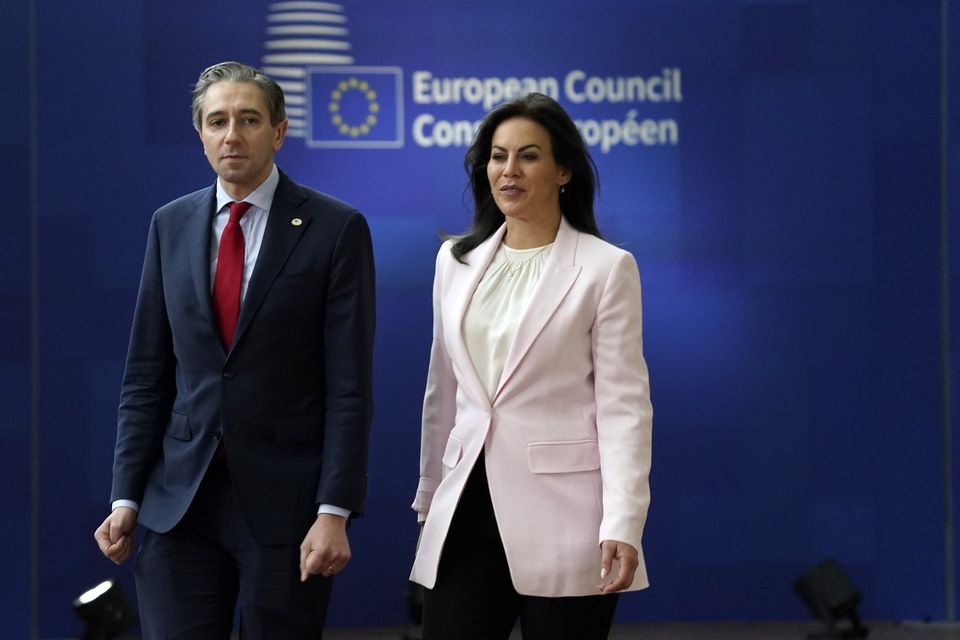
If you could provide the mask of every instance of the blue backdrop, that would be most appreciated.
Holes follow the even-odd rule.
[[[0,425],[0,552],[7,579],[0,602],[0,638],[61,637],[80,632],[68,604],[83,589],[116,574],[133,594],[129,567],[116,569],[98,553],[91,534],[106,514],[119,383],[149,217],[159,205],[214,180],[188,115],[191,85],[204,66],[230,58],[261,66],[284,82],[293,126],[277,163],[294,178],[357,205],[371,221],[378,268],[376,393],[368,516],[351,529],[354,559],[335,588],[332,626],[400,625],[405,617],[403,596],[417,530],[409,504],[416,486],[420,407],[430,339],[430,290],[439,230],[463,230],[469,219],[462,159],[473,123],[503,96],[533,87],[554,94],[580,123],[600,171],[599,223],[605,236],[635,253],[644,283],[645,337],[655,411],[653,499],[645,543],[652,588],[622,599],[619,620],[807,618],[790,585],[802,571],[826,556],[836,556],[864,594],[863,615],[874,618],[945,617],[943,305],[952,306],[949,395],[959,400],[960,217],[952,206],[947,233],[941,219],[940,4],[939,0],[593,0],[462,3],[410,0],[326,3],[243,0],[72,3],[65,0],[15,0],[0,25],[0,45],[7,61],[0,149],[6,199],[0,222],[0,388],[5,409]],[[949,133],[949,195],[957,202],[959,142]],[[960,70],[960,29],[953,18],[950,64]],[[959,126],[956,79],[950,81],[949,123]]]

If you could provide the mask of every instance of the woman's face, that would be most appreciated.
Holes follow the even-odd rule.
[[[501,212],[508,218],[522,219],[531,222],[542,220],[552,222],[559,216],[559,188],[570,180],[570,172],[555,162],[548,131],[538,123],[525,118],[516,117],[504,121],[496,129],[493,136],[487,174],[494,200]]]

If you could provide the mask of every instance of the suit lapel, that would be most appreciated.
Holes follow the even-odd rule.
[[[312,217],[309,212],[299,210],[300,205],[307,199],[300,188],[281,172],[279,181],[269,213],[259,254],[241,306],[233,345],[233,349],[238,344],[275,279],[292,251],[312,221]],[[301,222],[295,223],[295,219]]]
[[[465,387],[475,399],[489,406],[490,400],[475,368],[463,335],[463,320],[470,301],[500,244],[506,229],[505,223],[496,232],[467,255],[468,265],[459,266],[459,279],[451,288],[450,311],[444,319],[452,360],[461,363],[465,376]]]
[[[544,271],[518,326],[513,342],[508,352],[500,380],[492,401],[495,402],[536,339],[572,286],[582,268],[575,263],[577,244],[579,233],[568,224],[562,217],[554,244],[544,267]]]
[[[216,185],[200,193],[195,200],[195,210],[186,217],[184,235],[185,241],[189,243],[189,256],[191,276],[198,302],[199,315],[206,325],[210,327],[215,337],[218,335],[213,316],[211,296],[210,267],[211,269],[210,257],[212,222],[216,207]]]

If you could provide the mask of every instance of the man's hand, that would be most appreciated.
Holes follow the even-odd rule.
[[[639,565],[638,552],[632,545],[623,542],[612,540],[604,540],[601,544],[602,555],[601,568],[601,578],[600,591],[605,594],[617,592],[627,588],[632,584],[636,570]]]
[[[101,551],[104,555],[118,565],[127,560],[131,554],[133,547],[132,536],[137,520],[137,512],[133,509],[126,507],[117,507],[96,530],[94,536]]]
[[[323,513],[319,515],[307,534],[300,547],[300,558],[301,582],[306,581],[310,575],[321,575],[330,577],[340,572],[347,564],[352,556],[346,532],[347,519],[336,515]]]

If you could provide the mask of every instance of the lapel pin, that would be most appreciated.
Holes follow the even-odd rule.
[[[304,223],[303,222],[301,218],[293,218],[290,223],[294,226],[300,226]]]

